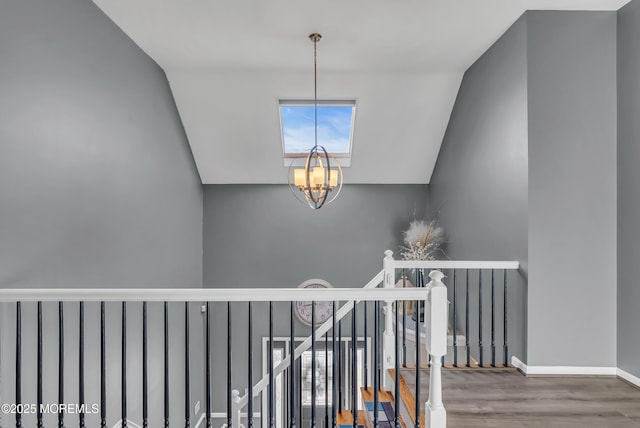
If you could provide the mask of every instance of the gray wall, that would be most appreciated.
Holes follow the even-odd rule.
[[[519,260],[522,267],[520,272],[511,274],[509,308],[511,314],[509,331],[510,353],[525,359],[526,317],[527,224],[527,104],[526,19],[521,17],[465,74],[430,184],[431,206],[439,209],[448,240],[447,254],[451,259],[492,260]],[[471,288],[472,302],[477,302],[476,285]],[[477,336],[471,334],[472,343],[477,343]],[[477,349],[472,352],[477,359]],[[459,313],[458,321],[464,321]]]
[[[634,0],[618,12],[618,183],[618,293],[617,304],[618,324],[617,349],[618,367],[640,377],[640,343],[637,330],[640,322],[640,268],[638,261],[640,250],[640,229],[637,222],[640,217],[640,196],[637,191],[640,180],[640,170],[638,166],[640,159],[640,122],[638,118],[640,111],[640,88],[637,83],[640,75],[640,2]]]
[[[528,34],[529,212],[528,363],[532,365],[587,366],[616,367],[616,21],[616,12],[527,12]]]
[[[294,287],[309,278],[323,278],[337,287],[361,287],[382,269],[382,261],[385,249],[397,250],[402,241],[402,232],[413,218],[415,208],[417,218],[422,218],[427,202],[427,187],[423,185],[345,185],[340,196],[333,203],[315,211],[296,201],[287,185],[206,185],[204,201],[204,286],[209,287]]]
[[[89,0],[11,0],[3,2],[0,17],[0,178],[0,287],[200,287],[202,283],[202,187],[164,72],[125,35]],[[13,358],[12,306],[2,306],[3,348],[2,373],[5,398],[10,399]],[[25,305],[25,370],[34,371],[34,308]],[[57,334],[55,308],[46,317],[48,352],[54,351]],[[119,419],[119,392],[110,389],[109,424]],[[94,306],[87,316],[88,345],[95,344],[97,328]],[[98,347],[90,346],[87,371],[95,382]],[[47,371],[45,396],[55,398],[56,370]],[[119,344],[109,348],[111,374],[117,379]],[[109,334],[117,341],[119,322],[116,307],[110,317]],[[67,337],[72,341],[76,332],[74,312],[69,304]],[[130,411],[139,423],[139,395],[131,391]],[[35,383],[25,383],[25,401],[35,402]],[[131,376],[136,376],[135,348],[139,342],[132,340]],[[69,384],[68,397],[74,399],[75,384]],[[76,351],[69,351],[68,360],[71,365]],[[26,419],[26,426],[35,426],[34,419]],[[58,360],[54,358],[47,361],[48,368]],[[95,399],[95,389],[87,393]],[[176,395],[181,390],[176,381]]]
[[[93,3],[82,0],[11,0],[3,3],[0,18],[0,57],[3,65],[0,69],[0,147],[3,154],[0,158],[0,283],[1,287],[201,286],[202,191],[193,159],[164,72],[103,14]]]
[[[415,215],[417,219],[424,218],[424,211],[427,206],[427,187],[423,185],[345,185],[340,196],[332,203],[317,211],[313,211],[296,200],[286,185],[206,185],[204,199],[204,285],[211,288],[228,287],[296,287],[305,280],[312,278],[326,279],[336,287],[362,287],[382,269],[382,262],[385,249],[397,250],[402,241],[402,232]],[[246,354],[247,304],[232,304],[232,324],[235,340],[233,347],[234,362],[233,387],[242,390],[246,387],[246,364],[242,359]],[[262,372],[261,356],[262,337],[268,336],[268,305],[254,304],[254,375],[258,378]],[[226,361],[226,343],[224,339],[214,348],[213,377],[215,391],[225,391]],[[289,304],[275,304],[274,335],[289,336]],[[213,312],[213,334],[217,337],[226,337],[226,308],[217,304]],[[214,407],[217,412],[224,409],[224,396],[214,393]],[[310,329],[296,321],[296,335],[302,337],[310,335]]]
[[[453,258],[495,259],[514,259],[522,262],[521,281],[517,285],[527,297],[514,302],[523,319],[516,319],[515,338],[527,337],[526,347],[513,349],[514,354],[533,366],[616,366],[616,14],[611,12],[527,12],[465,75],[444,141],[430,188],[433,206],[441,207],[443,223],[449,236],[448,255]]]

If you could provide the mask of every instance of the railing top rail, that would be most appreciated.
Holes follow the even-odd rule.
[[[520,266],[518,261],[472,261],[450,260],[432,260],[424,261],[402,260],[392,260],[391,263],[393,268],[400,269],[402,268],[407,269],[498,269],[517,270]]]
[[[277,288],[259,289],[248,288],[246,289],[0,289],[0,302],[33,301],[75,301],[91,301],[120,302],[125,301],[170,302],[203,301],[240,302],[280,301],[284,302],[295,301],[338,301],[359,300],[368,301],[383,300],[387,301],[404,300],[424,300],[427,295],[425,288],[388,289],[380,288],[344,288],[322,289]]]

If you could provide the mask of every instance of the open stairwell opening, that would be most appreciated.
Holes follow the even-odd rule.
[[[462,370],[504,366],[509,353],[507,314],[508,272],[518,269],[518,262],[425,261],[396,261],[389,250],[383,261],[383,269],[362,288],[306,289],[106,289],[66,289],[0,290],[3,313],[3,342],[12,344],[1,348],[3,401],[15,404],[15,412],[3,415],[3,426],[57,426],[144,427],[309,427],[446,427],[446,410],[442,398],[442,366]],[[50,415],[38,410],[55,396],[55,401],[77,400],[78,412]],[[297,301],[311,302],[313,328],[304,328],[295,319],[293,309]],[[328,301],[331,314],[324,322],[315,323],[317,303]],[[395,287],[400,277],[417,274],[416,287]],[[56,357],[58,371],[46,370],[45,361]],[[16,403],[34,403],[33,411]]]

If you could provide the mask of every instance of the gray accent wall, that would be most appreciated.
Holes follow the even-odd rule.
[[[0,287],[202,287],[202,187],[164,71],[135,44],[89,0],[10,0],[2,2],[0,17],[0,211]],[[133,421],[140,423],[139,306],[130,305],[129,369],[131,386],[129,408]],[[14,305],[2,304],[2,388],[5,401],[12,402],[14,367]],[[23,323],[25,380],[23,402],[35,403],[35,304],[25,304]],[[48,402],[57,402],[57,308],[46,304],[46,362],[45,397]],[[99,335],[96,305],[87,307],[87,398],[95,403],[98,389]],[[77,304],[66,304],[66,322],[68,382],[66,396],[70,403],[77,400],[76,368]],[[172,345],[175,406],[173,423],[180,421],[182,381],[178,381],[183,365],[183,345],[179,342],[182,317],[179,308],[172,308]],[[118,386],[120,321],[118,305],[110,305],[108,316],[109,360],[109,380]],[[120,418],[120,397],[118,388],[109,388],[109,427]],[[161,312],[153,310],[151,327],[159,326]],[[155,370],[160,362],[155,340],[152,366]],[[153,394],[160,394],[159,377],[153,374]],[[160,426],[160,413],[154,410],[152,426]],[[24,426],[35,426],[35,418],[27,416]],[[194,353],[201,354],[201,340],[195,342]],[[46,424],[54,425],[55,415],[47,415]],[[192,324],[195,328],[201,316],[197,310]],[[92,415],[88,425],[98,426],[98,420]],[[68,423],[74,424],[77,416],[71,415]],[[203,388],[195,384],[194,392]]]
[[[638,340],[638,326],[640,326],[640,266],[638,262],[640,251],[640,229],[637,222],[640,217],[640,195],[638,191],[640,184],[640,124],[640,87],[637,82],[640,75],[640,2],[635,0],[619,11],[618,16],[618,160],[618,206],[618,241],[617,254],[618,258],[617,323],[617,351],[618,367],[640,378],[640,340]]]
[[[82,0],[11,0],[3,2],[0,17],[0,139],[0,231],[0,287],[200,287],[202,283],[202,190],[197,170],[163,70],[142,51],[91,2]]]
[[[575,366],[616,367],[616,63],[616,12],[527,12],[528,77],[529,211],[528,364],[538,366]]]
[[[398,249],[402,242],[402,233],[414,217],[422,219],[427,205],[427,185],[345,185],[341,193],[333,203],[315,211],[297,201],[287,185],[205,185],[204,202],[204,287],[293,287],[310,278],[322,278],[337,287],[362,287],[382,269],[382,260],[386,249],[392,249],[399,259]]]
[[[442,220],[449,238],[448,255],[453,258],[494,259],[514,259],[522,262],[521,277],[516,287],[522,298],[514,303],[516,329],[514,339],[528,338],[512,353],[531,366],[563,366],[616,367],[616,13],[536,11],[526,13],[466,72],[441,150],[430,188],[430,206],[440,207]]]
[[[520,272],[510,274],[508,289],[510,354],[526,360],[526,285],[527,263],[527,168],[527,95],[526,20],[523,16],[465,73],[430,185],[430,207],[440,210],[440,218],[448,239],[447,256],[452,259],[465,260],[518,260],[521,264]],[[471,297],[472,319],[477,319],[475,313],[477,306],[477,272],[471,272]],[[458,313],[458,325],[464,325],[464,310]],[[477,343],[477,335],[473,331],[470,337],[472,345]],[[490,295],[482,295],[488,305]],[[478,359],[477,348],[471,352]],[[484,325],[491,325],[488,317]],[[487,329],[484,337],[490,337]],[[500,345],[503,337],[498,335]]]
[[[345,185],[340,196],[333,203],[315,211],[297,201],[287,185],[205,185],[204,202],[204,287],[219,288],[262,288],[275,287],[294,288],[307,279],[318,278],[328,281],[335,287],[362,287],[381,270],[385,249],[396,251],[402,243],[402,232],[413,218],[424,219],[428,193],[427,185]],[[221,339],[213,350],[214,410],[219,411],[225,410],[226,344],[227,308],[217,303],[212,312],[213,336]],[[233,368],[233,387],[243,392],[247,382],[246,364],[247,346],[247,304],[234,302],[231,306],[233,344],[232,348]],[[262,374],[262,339],[268,336],[268,304],[256,303],[253,309],[254,384]],[[274,335],[289,337],[290,304],[276,303],[274,307]],[[310,328],[295,320],[296,336],[304,338],[310,335]],[[373,307],[369,305],[369,337],[373,328]],[[361,335],[363,310],[360,305],[358,328]],[[351,323],[347,319],[344,334],[348,337]]]

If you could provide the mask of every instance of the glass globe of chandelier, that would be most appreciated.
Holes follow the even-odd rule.
[[[317,42],[321,39],[321,35],[313,32],[309,37],[314,45],[314,145],[307,155],[304,167],[296,167],[294,159],[289,168],[288,183],[294,195],[301,202],[315,210],[320,208],[336,199],[342,188],[343,178],[342,170],[336,158],[329,153],[323,146],[318,144],[318,110],[317,87]]]

